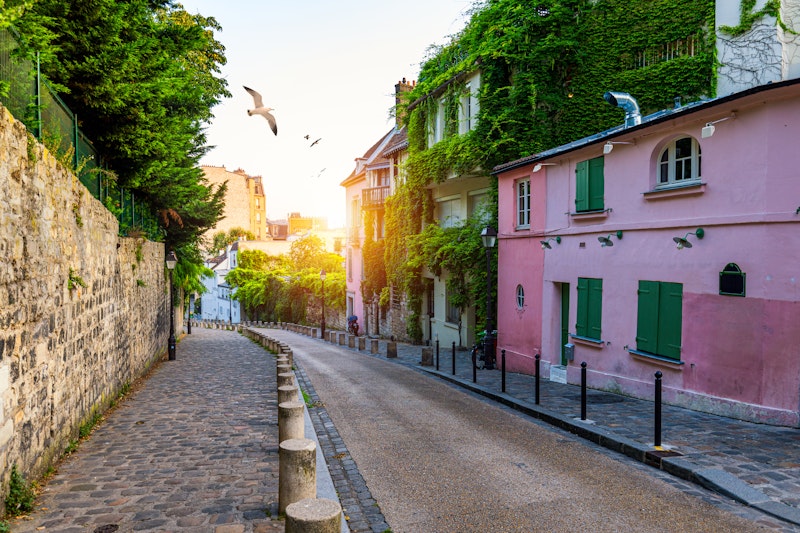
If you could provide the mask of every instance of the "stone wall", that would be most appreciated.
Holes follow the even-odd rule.
[[[38,478],[78,435],[79,427],[97,411],[104,409],[124,385],[136,379],[166,350],[169,327],[168,295],[166,291],[163,244],[118,236],[118,221],[44,148],[0,106],[0,507],[5,500],[12,464],[28,479]]]

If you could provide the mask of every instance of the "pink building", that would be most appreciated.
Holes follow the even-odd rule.
[[[535,354],[541,354],[544,375],[579,384],[581,362],[587,362],[589,387],[652,399],[655,372],[663,372],[664,402],[740,419],[800,427],[800,154],[800,79],[791,79],[641,117],[632,109],[625,125],[495,168],[499,190],[498,350],[506,349],[508,369],[531,373]],[[628,95],[613,93],[622,108]]]

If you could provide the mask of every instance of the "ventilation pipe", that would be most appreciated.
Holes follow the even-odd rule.
[[[622,108],[625,112],[625,126],[627,127],[641,124],[641,116],[638,104],[636,100],[630,94],[621,92],[613,92],[609,91],[604,94],[603,97],[607,102],[613,106]]]

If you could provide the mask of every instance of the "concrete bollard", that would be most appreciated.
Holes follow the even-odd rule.
[[[387,358],[396,358],[397,356],[397,349],[396,342],[390,341],[388,342],[387,343],[386,350],[386,354]]]
[[[289,366],[294,366],[293,361],[293,350],[289,349],[281,356],[284,356],[288,361]]]
[[[292,371],[292,367],[286,364],[280,364],[280,363],[276,365],[276,375],[280,375],[282,373],[289,373]]]
[[[339,345],[344,346],[346,341],[346,337],[347,337],[346,333],[339,333],[339,337],[338,342]]]
[[[305,499],[293,503],[287,506],[286,510],[285,533],[339,533],[342,527],[341,522],[342,508],[338,502],[323,498]]]
[[[366,342],[366,338],[364,337],[358,337],[358,349],[359,351],[363,351],[365,350]]]
[[[277,383],[278,387],[287,386],[296,386],[294,379],[294,375],[291,371],[277,374]]]
[[[428,347],[423,347],[421,353],[421,366],[433,366],[434,362],[433,361],[433,352],[432,348]]]
[[[304,410],[305,404],[297,399],[290,401],[279,403],[278,408],[279,443],[291,439],[304,439]]]
[[[355,337],[351,335],[349,335],[347,336],[348,340],[348,347],[352,349],[355,348]]]
[[[284,386],[278,387],[278,404],[298,400],[298,387],[293,385],[289,386]]]
[[[378,339],[371,339],[371,343],[370,352],[372,354],[378,354],[379,350],[379,343]]]
[[[284,514],[288,505],[307,498],[316,498],[316,445],[314,441],[309,439],[289,439],[279,443],[279,513]]]

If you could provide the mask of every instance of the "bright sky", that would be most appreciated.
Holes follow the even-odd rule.
[[[399,3],[382,0],[260,0],[182,0],[186,11],[216,18],[223,30],[216,37],[226,48],[227,63],[222,72],[232,96],[214,109],[215,118],[207,131],[209,145],[213,147],[200,162],[205,165],[225,166],[231,172],[241,167],[248,175],[261,175],[265,188],[268,219],[280,219],[297,210],[304,216],[326,216],[331,228],[344,226],[346,211],[344,189],[339,184],[354,170],[354,161],[390,130],[394,123],[389,114],[394,102],[394,85],[403,78],[415,81],[430,44],[447,44],[449,37],[463,29],[474,0],[405,0]],[[262,94],[265,106],[274,108],[279,135],[274,135],[263,117],[246,115],[254,100],[241,87],[245,85]],[[308,146],[317,138],[321,139],[314,147]]]

